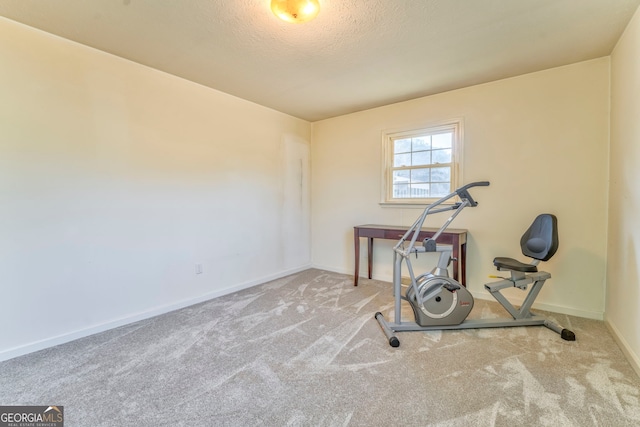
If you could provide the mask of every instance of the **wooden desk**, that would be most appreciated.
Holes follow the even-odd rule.
[[[368,239],[368,278],[372,279],[372,263],[373,241],[376,238],[380,239],[399,240],[409,228],[409,227],[368,224],[367,225],[354,226],[355,269],[354,280],[354,287],[358,284],[360,261],[360,238],[364,237]],[[437,243],[442,244],[448,244],[453,246],[452,254],[453,262],[453,279],[459,281],[459,283],[466,287],[466,242],[467,230],[461,229],[451,229],[447,228],[437,239]],[[436,228],[422,228],[416,242],[421,242],[426,238],[431,237],[439,230]]]

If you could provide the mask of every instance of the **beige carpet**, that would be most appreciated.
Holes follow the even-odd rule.
[[[555,333],[543,327],[401,333],[401,347],[391,348],[373,317],[376,310],[387,314],[392,305],[390,284],[366,279],[355,289],[350,276],[313,269],[234,294],[49,349],[0,363],[0,405],[63,405],[67,427],[132,426],[598,426],[640,426],[640,381],[601,321],[547,313],[554,320],[577,333],[575,342],[564,341]],[[475,317],[505,316],[498,304],[476,300]]]

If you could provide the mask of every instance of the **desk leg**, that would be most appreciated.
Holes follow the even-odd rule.
[[[355,259],[355,263],[354,282],[354,286],[357,286],[358,284],[360,261],[360,246],[359,229],[355,228],[354,229],[354,239]]]
[[[453,257],[456,261],[453,261],[453,278],[465,287],[467,286],[466,279],[466,242],[460,245],[460,239],[456,236],[453,240]]]
[[[371,279],[372,277],[372,264],[373,242],[374,238],[369,238],[368,241],[368,278]]]
[[[453,251],[452,255],[455,260],[453,262],[453,279],[457,281],[466,288],[466,243],[460,244],[460,239],[457,237],[453,239]]]
[[[466,243],[465,243],[460,246],[461,255],[460,259],[461,265],[461,284],[466,287]]]
[[[452,271],[453,269],[453,279],[459,282],[459,276],[460,260],[461,262],[460,255],[460,250],[459,239],[454,238],[452,243],[453,249],[452,247],[453,266]]]

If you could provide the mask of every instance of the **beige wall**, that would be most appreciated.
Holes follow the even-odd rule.
[[[640,56],[640,13],[638,10],[617,45],[611,57],[611,79],[612,83],[611,108],[611,163],[610,182],[608,251],[606,307],[606,320],[619,340],[621,346],[627,353],[637,371],[640,375],[640,288],[639,277],[640,255]]]
[[[461,214],[451,227],[468,229],[470,234],[468,249],[468,280],[470,289],[476,296],[486,296],[482,285],[488,281],[487,276],[496,273],[491,262],[494,256],[520,256],[518,239],[538,213],[549,212],[558,215],[561,241],[558,254],[543,267],[553,275],[538,299],[538,307],[593,318],[602,318],[604,312],[609,115],[609,58],[603,58],[387,106],[314,123],[312,141],[312,258],[315,266],[348,273],[354,271],[352,226],[367,223],[411,225],[420,210],[380,207],[381,130],[462,117],[464,121],[464,182],[490,180],[491,186],[477,189],[472,193],[480,205]],[[390,281],[392,268],[392,241],[376,241],[374,278]],[[524,297],[523,292],[513,290],[508,295],[515,301]],[[429,224],[438,225],[445,219],[441,216]],[[434,266],[425,260],[424,269]],[[361,264],[361,273],[366,275],[366,268]]]
[[[0,360],[152,315],[268,280],[310,266],[309,209],[309,123],[207,88],[0,18],[0,230],[0,277],[2,293]],[[196,264],[202,264],[202,274],[196,274]]]
[[[462,117],[465,125],[464,181],[491,180],[491,186],[473,192],[481,206],[466,210],[452,226],[470,230],[468,270],[470,288],[476,296],[485,297],[483,289],[494,255],[518,255],[518,238],[536,213],[547,211],[559,216],[561,245],[557,255],[543,267],[554,275],[538,299],[540,308],[595,318],[603,317],[606,276],[606,321],[635,365],[640,367],[639,296],[638,274],[640,134],[639,79],[640,20],[637,13],[611,57],[591,61],[378,108],[310,124],[263,107],[49,35],[0,18],[0,94],[0,264],[4,304],[0,320],[6,326],[0,340],[0,360],[122,324],[258,283],[308,266],[312,257],[315,266],[351,274],[353,270],[352,226],[365,223],[411,224],[420,209],[380,207],[381,130]],[[392,241],[376,241],[374,277],[390,281]],[[312,164],[313,205],[310,209],[309,159]],[[609,155],[609,94],[611,98],[611,151]],[[426,270],[434,260],[426,257],[417,263]],[[203,273],[195,275],[195,264],[202,264]],[[510,299],[517,301],[522,293],[510,292]]]

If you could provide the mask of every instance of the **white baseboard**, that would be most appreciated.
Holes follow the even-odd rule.
[[[320,270],[324,270],[336,273],[353,275],[353,270],[345,271],[347,270],[343,269],[336,268],[332,266],[326,266],[315,263],[311,265],[311,268],[319,269]],[[361,273],[361,277],[363,277],[362,275]]]
[[[611,333],[614,339],[620,348],[634,370],[639,377],[640,375],[640,358],[635,353],[616,327],[606,319],[604,322],[607,327]]]
[[[586,318],[597,320],[604,320],[604,312],[590,311],[582,310],[564,306],[535,302],[532,308],[540,310]],[[347,271],[337,268],[315,264],[311,267],[339,273],[353,275],[353,271]],[[483,300],[496,301],[490,293],[481,291],[474,291],[472,294],[474,298]],[[513,304],[517,306],[521,305],[525,299],[509,296],[508,300]],[[376,280],[391,282],[393,277],[377,277]]]
[[[33,342],[6,350],[0,351],[0,361],[3,361],[62,344],[105,331],[176,310],[245,289],[290,275],[311,268],[310,264],[287,270],[281,272],[213,291],[194,298],[183,300],[175,303],[153,308],[148,310],[78,330],[56,336]]]
[[[558,305],[535,302],[531,308],[556,313],[569,315],[596,320],[604,320],[604,312],[589,311]],[[477,299],[496,301],[494,297],[488,292],[473,292],[473,297]],[[507,300],[516,306],[520,306],[524,302],[524,298],[519,298],[510,296]]]

